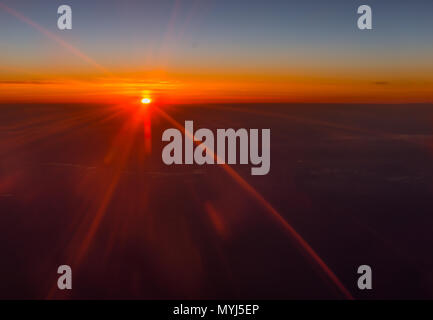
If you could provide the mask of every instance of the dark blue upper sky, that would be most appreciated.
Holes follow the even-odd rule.
[[[259,66],[276,63],[290,64],[291,58],[302,58],[302,63],[320,64],[320,61],[335,63],[334,58],[345,64],[356,63],[362,59],[373,63],[377,59],[383,62],[391,58],[426,59],[426,52],[432,54],[433,38],[433,0],[373,0],[369,1],[339,0],[322,1],[302,0],[275,0],[271,1],[245,0],[161,0],[155,1],[86,0],[52,1],[7,0],[3,2],[37,23],[70,41],[104,63],[115,64],[129,56],[132,63],[147,52],[157,53],[163,50],[169,51],[170,61],[175,65],[204,65],[215,63],[229,66],[255,63]],[[36,56],[45,52],[44,46],[36,46],[41,40],[36,31],[4,11],[0,11],[1,60],[9,58],[13,61],[32,50]],[[70,4],[73,10],[73,31],[61,32],[56,29],[57,7],[61,4]],[[361,31],[356,28],[356,8],[362,4],[369,4],[373,10],[373,31]],[[156,61],[154,55],[151,63]]]

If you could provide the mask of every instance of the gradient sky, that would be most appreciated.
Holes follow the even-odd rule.
[[[184,103],[225,101],[356,102],[433,102],[433,0],[369,0],[365,1],[343,0],[275,0],[271,1],[243,0],[160,0],[156,1],[128,0],[71,0],[67,1],[45,0],[0,0],[5,5],[13,11],[0,7],[0,101],[28,100],[33,101],[56,100],[92,101],[112,97],[133,97],[147,95],[166,101]],[[373,31],[357,30],[357,6],[368,3],[373,9]],[[69,4],[73,11],[73,29],[68,31],[57,30],[57,7],[62,4]]]

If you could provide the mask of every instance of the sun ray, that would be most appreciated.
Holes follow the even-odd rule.
[[[336,275],[323,260],[307,242],[281,215],[260,193],[236,172],[232,167],[227,164],[221,164],[221,166],[228,175],[232,178],[260,204],[275,220],[279,225],[283,227],[299,247],[303,253],[307,255],[320,269],[342,294],[347,299],[353,299],[352,295],[343,284]],[[187,131],[185,127],[165,112],[159,108],[156,108],[157,112],[184,133],[187,137],[196,143],[193,133]],[[215,154],[210,150],[208,150],[214,158],[219,156]]]

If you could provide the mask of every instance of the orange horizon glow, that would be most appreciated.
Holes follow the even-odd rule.
[[[9,81],[0,79],[0,103],[21,102],[50,103],[59,103],[67,101],[71,103],[122,103],[141,95],[145,91],[167,104],[226,103],[375,103],[433,103],[433,84],[420,80],[418,85],[407,85],[404,80],[397,80],[387,83],[378,83],[363,79],[331,79],[315,77],[269,77],[249,76],[241,78],[228,75],[223,81],[208,74],[199,80],[192,77],[166,77],[162,79],[143,80],[139,79],[120,79],[72,80],[56,77],[41,81],[36,81],[31,78]],[[140,98],[141,103],[146,104],[150,103],[154,99],[146,98]]]

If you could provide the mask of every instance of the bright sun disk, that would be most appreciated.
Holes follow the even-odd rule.
[[[151,103],[151,99],[147,98],[143,98],[141,101],[142,104],[150,104]]]

